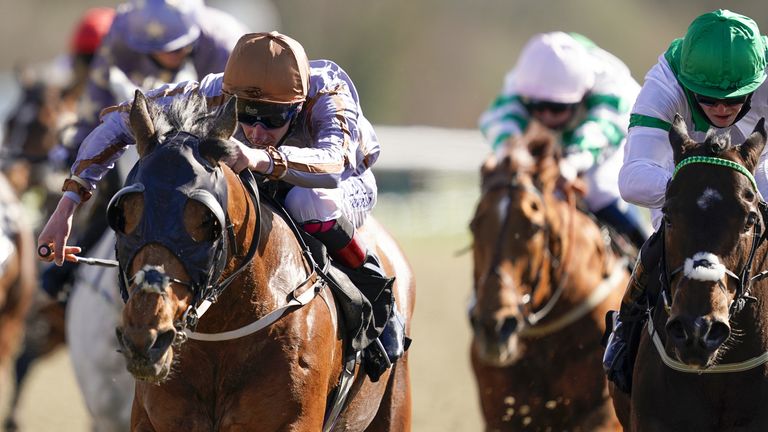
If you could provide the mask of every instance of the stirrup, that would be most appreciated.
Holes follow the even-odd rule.
[[[377,382],[383,373],[393,365],[389,358],[381,340],[377,337],[369,346],[365,348],[363,355],[364,361],[364,367],[367,374],[372,382]]]

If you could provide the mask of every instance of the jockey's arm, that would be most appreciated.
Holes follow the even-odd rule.
[[[513,90],[514,70],[506,76],[504,86],[500,93],[485,112],[480,117],[478,123],[479,129],[496,154],[503,153],[508,145],[510,138],[521,135],[526,129],[530,120],[530,115],[523,105],[518,95]]]
[[[689,110],[684,94],[672,72],[664,59],[660,57],[660,62],[649,71],[632,111],[623,164],[619,176],[619,190],[623,199],[628,202],[651,209],[654,217],[654,225],[658,226],[660,219],[659,209],[663,205],[665,190],[673,169],[673,157],[668,137],[668,132],[675,114],[680,113],[685,118],[690,118]]]
[[[120,105],[106,109],[102,114],[102,123],[98,126],[85,138],[78,151],[77,159],[71,169],[71,176],[65,181],[62,189],[64,193],[58,204],[38,238],[38,246],[52,246],[53,255],[39,258],[47,261],[54,260],[57,265],[62,265],[66,253],[66,260],[75,261],[73,254],[78,252],[80,248],[65,246],[70,234],[73,215],[81,202],[89,199],[98,182],[123,154],[127,146],[135,143],[129,123],[130,100]],[[175,95],[197,90],[199,83],[192,81],[166,85],[147,93],[148,97],[160,103],[168,103]]]
[[[656,127],[634,126],[630,128],[625,151],[624,163],[619,173],[619,189],[622,197],[625,201],[648,208],[657,209],[663,205],[666,186],[671,177],[672,167],[668,165],[672,162],[672,151],[669,143],[667,131]]]
[[[303,146],[293,146],[290,139],[278,148],[270,147],[266,151],[252,149],[250,168],[265,174],[274,179],[279,179],[291,184],[308,188],[325,188],[330,189],[339,187],[341,180],[355,171],[358,163],[364,163],[354,157],[361,142],[361,132],[358,126],[359,109],[349,93],[339,92],[335,94],[320,95],[311,106],[312,113],[306,117],[311,119],[311,138],[311,142]],[[372,165],[378,155],[378,142],[369,154],[367,164]],[[266,153],[270,159],[269,169],[265,170],[258,168],[257,164],[264,168],[263,158]]]

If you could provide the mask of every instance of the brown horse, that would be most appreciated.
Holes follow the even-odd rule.
[[[219,161],[232,151],[228,139],[237,127],[233,97],[216,118],[206,117],[204,100],[195,97],[175,104],[166,112],[159,112],[138,92],[129,115],[140,159],[129,178],[110,204],[110,219],[118,234],[118,256],[128,296],[118,337],[129,370],[137,379],[132,418],[133,431],[219,430],[224,431],[318,431],[325,430],[410,431],[410,389],[407,357],[400,360],[376,384],[370,381],[360,367],[354,368],[346,405],[340,415],[328,415],[328,402],[334,399],[343,371],[344,345],[337,304],[328,287],[309,264],[288,223],[269,205],[252,197],[247,183]],[[387,271],[397,276],[396,301],[409,320],[413,309],[413,281],[408,264],[394,242],[380,225],[371,220],[364,230],[370,242],[376,241]],[[216,301],[204,315],[204,299]]]
[[[7,374],[9,364],[23,335],[25,318],[28,309],[31,303],[35,285],[35,270],[36,260],[34,256],[33,238],[30,229],[23,224],[22,208],[11,186],[4,175],[0,174],[0,388],[6,388],[1,381]]]
[[[487,431],[545,430],[592,431],[620,430],[614,414],[601,365],[602,351],[600,339],[605,326],[603,317],[610,308],[618,305],[628,277],[626,262],[618,257],[604,239],[600,229],[590,217],[576,208],[574,191],[567,191],[564,199],[558,197],[558,147],[552,134],[533,125],[501,162],[483,167],[483,190],[471,227],[474,238],[474,286],[475,302],[470,311],[473,334],[471,356]]]
[[[768,431],[768,413],[764,408],[768,402],[768,286],[763,272],[768,268],[768,243],[764,241],[766,232],[766,205],[761,200],[753,175],[766,141],[764,121],[760,120],[751,136],[742,145],[731,145],[729,136],[708,135],[704,143],[697,143],[689,138],[684,121],[678,115],[670,132],[670,141],[676,166],[675,173],[667,188],[664,207],[661,295],[642,337],[634,372],[630,414],[621,419],[629,431]]]

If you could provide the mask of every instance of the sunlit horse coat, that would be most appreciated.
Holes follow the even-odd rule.
[[[358,226],[376,203],[377,188],[374,177],[369,169],[378,159],[380,148],[378,140],[371,124],[363,115],[355,87],[346,72],[333,62],[326,60],[310,61],[311,69],[309,95],[283,142],[277,149],[270,147],[266,149],[274,159],[272,176],[305,188],[342,189],[342,203],[337,203]],[[96,183],[134,140],[129,130],[127,111],[131,106],[127,103],[105,111],[102,124],[84,141],[72,170],[72,177],[65,182],[65,190],[78,193],[84,200]],[[191,81],[163,86],[148,93],[148,97],[160,104],[169,104],[173,98],[197,92],[205,96],[211,109],[218,109],[228,98],[222,91],[222,74],[210,74],[199,82]],[[320,220],[334,219],[341,215],[328,215]],[[242,132],[238,131],[235,136],[245,142]]]
[[[703,142],[710,125],[696,103],[692,103],[692,95],[680,85],[677,79],[676,64],[677,52],[683,40],[678,38],[659,59],[658,63],[649,71],[632,112],[628,137],[625,152],[625,162],[620,172],[619,186],[623,199],[652,210],[654,227],[658,228],[661,220],[660,210],[665,198],[665,188],[672,175],[674,167],[672,150],[669,144],[668,132],[677,112],[683,117],[692,139]],[[730,134],[731,142],[741,143],[750,135],[759,119],[768,116],[768,82],[764,82],[753,94],[750,111],[732,126],[718,131]],[[764,197],[768,195],[768,168],[764,150],[754,174],[758,188]]]

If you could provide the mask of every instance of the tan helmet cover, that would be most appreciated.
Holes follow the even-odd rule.
[[[235,95],[239,98],[272,103],[289,104],[305,101],[308,92],[309,78],[309,62],[301,44],[292,38],[274,31],[267,33],[252,33],[242,36],[235,46],[227,62],[223,76],[223,92]]]

